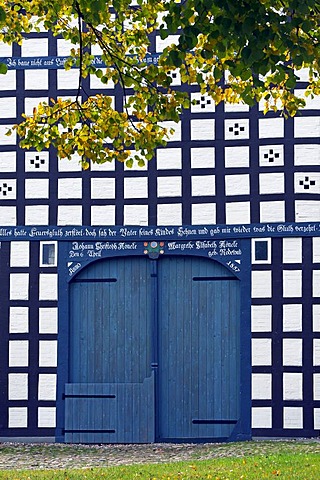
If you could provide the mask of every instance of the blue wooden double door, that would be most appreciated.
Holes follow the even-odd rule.
[[[183,441],[228,439],[236,427],[240,413],[240,294],[239,281],[223,266],[211,260],[194,256],[168,256],[155,260],[144,257],[133,256],[99,260],[81,271],[70,285],[69,379],[65,387],[65,441],[91,443],[151,443],[157,441]]]

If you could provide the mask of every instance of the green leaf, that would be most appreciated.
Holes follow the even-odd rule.
[[[5,22],[6,18],[6,14],[3,8],[1,6],[0,9],[0,22]]]
[[[8,70],[8,68],[6,64],[2,63],[0,63],[0,74],[6,74]]]

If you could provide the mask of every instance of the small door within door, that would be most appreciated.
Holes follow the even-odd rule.
[[[69,383],[65,387],[65,441],[80,443],[142,443],[154,441],[154,379],[151,369],[151,300],[148,282],[149,262],[148,258],[130,257],[110,259],[94,263],[79,274],[71,285],[71,303]]]

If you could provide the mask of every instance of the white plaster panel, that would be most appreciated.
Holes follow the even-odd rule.
[[[139,163],[135,156],[135,155],[140,152],[137,152],[133,150],[132,149],[131,153],[126,162],[123,163],[123,167],[124,171],[139,171],[137,172],[147,171],[148,169],[148,161],[145,161],[144,165],[139,165]],[[133,161],[133,162],[131,166],[129,166],[128,167],[127,162],[131,160]]]
[[[272,332],[272,305],[251,305],[251,332]]]
[[[27,428],[28,426],[28,408],[26,407],[9,407],[8,412],[8,427],[11,428]]]
[[[56,426],[56,408],[54,407],[38,407],[38,427],[41,428],[55,428]]]
[[[296,172],[294,175],[294,189],[295,193],[314,194],[320,194],[320,172]]]
[[[267,167],[284,166],[284,145],[264,145],[259,147],[259,165],[262,167]]]
[[[72,48],[77,48],[76,45],[72,44],[71,41],[63,39],[58,39],[57,42],[57,55],[60,56],[69,56]]]
[[[58,171],[61,172],[70,172],[75,171],[79,172],[82,171],[81,158],[78,154],[76,154],[76,153],[72,155],[71,159],[64,158],[62,159],[58,159]]]
[[[91,225],[115,225],[115,206],[113,205],[95,205],[91,206]]]
[[[302,263],[302,238],[283,238],[283,263]]]
[[[260,400],[264,399],[267,400],[272,399],[272,374],[262,374],[252,373],[251,392],[251,398],[254,400]]]
[[[309,82],[310,78],[310,73],[309,68],[302,68],[298,70],[296,68],[294,71],[295,75],[298,77],[298,81],[301,82]]]
[[[58,311],[57,307],[40,307],[39,310],[39,333],[42,334],[57,334],[58,332]]]
[[[39,343],[39,367],[56,367],[57,365],[57,341],[53,340],[40,340]]]
[[[12,241],[10,244],[10,266],[13,267],[29,267],[30,245],[31,244],[27,241]]]
[[[22,307],[18,306],[16,307],[10,307],[9,316],[9,333],[28,333],[29,329],[29,307]]]
[[[80,205],[59,205],[58,208],[58,216],[57,225],[82,225],[82,206]]]
[[[307,138],[316,137],[316,138],[320,136],[320,116],[313,116],[309,117],[298,117],[294,118],[294,136],[297,138]]]
[[[182,225],[182,206],[179,202],[178,204],[158,204],[157,209],[157,224],[161,226],[162,225],[168,225],[168,223],[171,225]]]
[[[302,350],[303,346],[302,339],[292,338],[283,338],[283,366],[302,366]]]
[[[280,138],[284,137],[284,119],[282,118],[265,118],[263,119],[259,119],[259,138]]]
[[[39,374],[38,387],[38,400],[41,401],[55,401],[56,399],[56,388],[57,378],[56,374]]]
[[[235,147],[225,147],[225,168],[246,168],[250,166],[250,151],[249,146],[239,146]]]
[[[49,179],[26,179],[25,182],[25,198],[28,199],[48,199],[49,197]]]
[[[164,177],[157,177],[157,195],[159,198],[168,197],[181,197],[182,193],[182,176],[168,176]]]
[[[320,221],[320,201],[300,200],[295,200],[295,221],[297,222]]]
[[[4,146],[9,145],[16,145],[17,142],[17,138],[16,131],[13,131],[11,135],[9,137],[7,134],[8,130],[14,125],[0,125],[0,145]]]
[[[124,225],[148,225],[148,205],[124,205]]]
[[[92,44],[91,47],[91,53],[92,55],[101,56],[103,54],[103,50],[101,48],[98,44]]]
[[[320,263],[320,237],[313,237],[312,240],[312,257],[313,263]]]
[[[0,98],[0,118],[14,118],[17,116],[16,101],[16,97],[2,97],[4,98]]]
[[[65,70],[63,69],[57,70],[57,88],[60,90],[67,90],[74,89],[77,84],[78,86],[79,78],[79,70],[75,68],[76,69]]]
[[[181,169],[182,165],[182,155],[181,148],[165,148],[163,149],[157,149],[156,153],[157,163],[157,170],[175,169]]]
[[[272,364],[272,344],[270,338],[255,338],[251,340],[252,344],[252,366],[267,366]]]
[[[302,373],[294,373],[284,372],[283,375],[283,400],[303,400],[303,377]]]
[[[271,201],[269,202],[260,202],[260,222],[264,223],[269,222],[285,222],[285,201]]]
[[[278,172],[280,173],[265,173],[259,174],[259,194],[279,194],[284,193],[285,189],[284,182],[284,173]]]
[[[230,140],[249,139],[249,119],[228,119],[224,121],[225,133],[225,140]]]
[[[33,57],[48,56],[48,39],[46,38],[25,38],[22,43],[21,48],[21,56],[24,57]]]
[[[320,305],[318,304],[314,304],[312,307],[313,327],[313,331],[316,332],[320,332]]]
[[[320,408],[314,408],[314,429],[320,429]]]
[[[215,112],[215,103],[212,98],[208,95],[206,94],[202,94],[199,92],[192,92],[191,95],[191,105],[190,109],[191,113],[211,113]]]
[[[320,339],[314,339],[313,342],[313,365],[315,366],[319,366],[320,364]]]
[[[0,172],[15,172],[16,170],[16,152],[12,152],[8,151],[10,152],[0,152]]]
[[[58,198],[61,199],[78,199],[82,198],[82,179],[80,178],[62,178],[58,179]]]
[[[316,144],[299,144],[294,146],[294,166],[304,166],[308,165],[315,166],[320,166],[320,145]]]
[[[202,203],[200,204],[191,204],[191,211],[192,225],[211,225],[216,224],[216,203]]]
[[[312,96],[313,95],[305,96],[306,89],[296,89],[295,88],[294,93],[297,97],[302,98],[305,100],[306,104],[303,110],[319,110],[320,108],[320,96],[316,95]]]
[[[181,77],[180,73],[178,69],[176,69],[169,72],[168,73],[170,77],[171,75],[172,81],[170,85],[173,86],[180,86],[181,84]]]
[[[316,400],[320,400],[320,374],[318,373],[314,373],[313,376],[313,400],[318,401]]]
[[[272,408],[270,407],[254,407],[251,409],[252,415],[251,424],[252,428],[272,428]]]
[[[249,174],[241,174],[239,175],[225,175],[225,192],[227,196],[250,195],[250,178]]]
[[[215,138],[215,120],[213,119],[194,119],[190,121],[191,133],[191,140],[214,140]]]
[[[202,148],[192,148],[190,149],[191,161],[191,168],[214,168],[215,166],[215,151],[214,147],[204,147]]]
[[[29,274],[27,273],[11,273],[10,276],[10,300],[28,300],[29,294]]]
[[[28,90],[48,90],[49,83],[49,79],[48,70],[40,69],[36,69],[38,70],[26,70],[24,71],[25,81],[25,89]]]
[[[8,72],[4,75],[0,75],[0,91],[1,91],[10,90],[8,91],[16,90],[16,71],[12,70],[8,70]]]
[[[16,207],[12,206],[7,207],[1,206],[0,207],[0,225],[5,226],[15,226],[16,224]]]
[[[215,175],[200,175],[198,176],[191,176],[191,191],[192,196],[214,196],[215,194]]]
[[[115,197],[115,179],[113,178],[104,178],[98,177],[100,178],[91,178],[91,198],[94,199],[114,199]]]
[[[9,367],[27,367],[29,362],[29,342],[26,340],[9,340]]]
[[[234,202],[230,203],[226,203],[226,224],[246,224],[250,223],[250,202]]]
[[[283,332],[295,332],[302,331],[302,304],[283,304]]]
[[[102,83],[100,78],[93,74],[91,74],[90,77],[90,89],[96,89],[100,91],[102,89],[114,89],[114,83],[111,79],[106,83]]]
[[[320,297],[320,270],[313,270],[312,283],[312,291],[313,297]]]
[[[31,205],[25,207],[25,224],[28,225],[48,225],[49,223],[49,206],[47,205]]]
[[[0,179],[0,200],[15,200],[16,198],[16,180],[14,179]]]
[[[283,297],[285,298],[302,297],[302,270],[283,270]]]
[[[115,161],[113,160],[111,161],[107,161],[102,164],[100,164],[91,161],[91,165],[90,167],[91,171],[115,171]],[[80,171],[81,169],[81,163],[80,165]],[[79,158],[80,160],[80,157]]]
[[[8,400],[28,400],[28,373],[12,373],[8,375]]]
[[[27,98],[26,96],[25,101],[25,108],[24,113],[28,116],[33,116],[33,114],[34,108],[39,107],[37,106],[41,103],[48,103],[48,97],[43,97]]]
[[[36,173],[43,172],[49,172],[49,152],[25,152],[25,171],[28,172]]]
[[[251,271],[251,294],[252,298],[271,298],[272,294],[272,271]]]
[[[283,410],[283,428],[292,429],[302,429],[303,427],[303,408],[301,407],[284,407]]]
[[[58,278],[57,274],[52,274],[43,273],[39,274],[39,300],[57,300],[58,296]]]
[[[225,102],[224,105],[224,110],[229,113],[232,112],[245,112],[249,111],[249,106],[245,104],[241,103],[231,103]]]
[[[178,42],[179,36],[177,35],[167,35],[169,36],[165,39],[161,39],[160,36],[156,36],[156,52],[157,52],[161,53],[166,47],[177,44]]]
[[[177,123],[173,121],[165,121],[163,122],[159,122],[159,125],[166,129],[167,129],[167,135],[165,138],[168,142],[173,141],[181,141],[181,122]],[[173,133],[169,133],[171,129],[174,129]]]
[[[147,198],[148,196],[148,178],[146,177],[138,177],[134,178],[125,178],[124,181],[124,198]]]
[[[3,57],[12,57],[12,45],[7,44],[3,42],[0,42],[0,56]]]

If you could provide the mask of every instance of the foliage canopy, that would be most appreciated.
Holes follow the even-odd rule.
[[[300,68],[308,69],[310,75],[305,95],[317,95],[320,91],[320,0],[183,0],[179,1],[139,0],[22,0],[14,1],[0,0],[1,40],[7,43],[22,42],[27,33],[44,27],[56,36],[60,36],[71,43],[70,57],[65,64],[66,70],[76,66],[79,70],[79,84],[74,87],[79,90],[74,100],[50,99],[49,104],[42,103],[34,110],[34,114],[15,127],[21,140],[21,147],[41,149],[56,146],[59,156],[69,158],[75,151],[82,157],[84,167],[88,166],[88,161],[104,162],[114,159],[132,164],[134,155],[141,164],[153,157],[154,148],[165,144],[169,132],[163,121],[178,121],[183,110],[191,105],[189,97],[184,90],[172,86],[172,71],[177,70],[184,85],[198,83],[201,92],[209,95],[217,102],[243,102],[249,105],[262,100],[266,101],[266,109],[280,110],[286,115],[294,115],[304,104],[304,99],[293,94]],[[110,82],[123,91],[125,101],[123,109],[115,109],[108,94],[87,95],[82,82],[89,75],[96,75],[104,85]],[[156,31],[171,44],[161,53],[158,64],[149,63],[146,56],[154,39]],[[105,67],[95,65],[91,49],[99,47]],[[5,74],[5,66],[1,65],[0,72]]]

